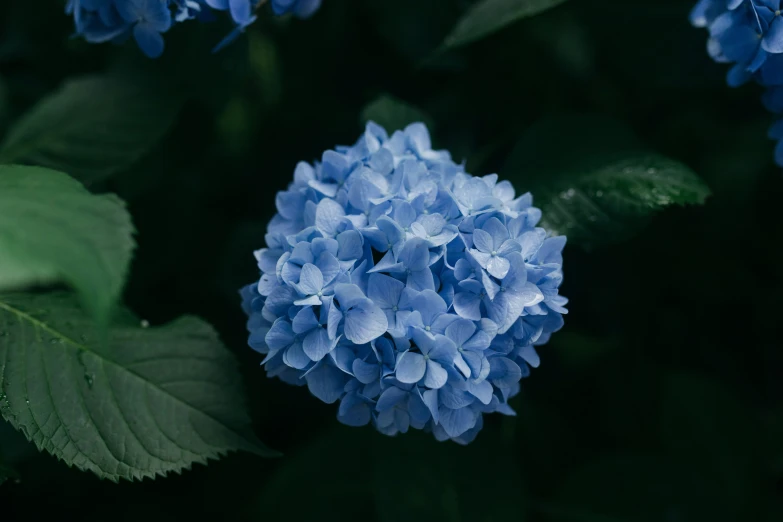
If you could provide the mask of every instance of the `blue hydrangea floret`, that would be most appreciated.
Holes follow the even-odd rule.
[[[143,53],[152,58],[159,57],[165,49],[163,34],[176,24],[191,20],[212,21],[216,12],[227,12],[237,28],[216,46],[216,51],[232,41],[257,19],[256,11],[267,0],[67,0],[66,13],[73,16],[77,34],[92,43],[121,42],[132,37]],[[271,10],[278,15],[291,13],[301,18],[309,18],[320,6],[322,0],[271,0]]]
[[[260,280],[242,290],[244,308],[248,316],[249,346],[265,356],[262,363],[269,375],[294,385],[307,385],[312,394],[327,403],[339,402],[338,420],[353,427],[371,423],[383,434],[394,435],[412,428],[430,430],[437,439],[469,443],[482,427],[484,413],[514,414],[507,401],[520,391],[520,379],[540,363],[535,347],[545,343],[562,326],[567,300],[558,293],[562,278],[563,236],[551,237],[538,225],[542,212],[533,206],[530,193],[517,197],[511,184],[495,175],[472,177],[444,151],[432,150],[428,129],[419,122],[391,135],[372,122],[355,144],[326,151],[315,164],[298,163],[292,184],[276,196],[277,213],[268,226],[264,247],[254,253],[261,272]]]
[[[708,28],[709,36],[707,48],[710,55],[716,62],[732,64],[727,75],[727,83],[734,88],[752,80],[768,88],[763,97],[763,102],[767,109],[778,115],[783,115],[783,7],[780,0],[700,0],[691,12],[690,19],[694,26]],[[779,120],[770,128],[769,137],[779,141],[774,156],[777,163],[783,167],[783,120]]]

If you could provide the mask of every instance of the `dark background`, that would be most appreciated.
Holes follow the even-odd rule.
[[[783,356],[781,338],[783,180],[765,131],[772,119],[762,108],[757,86],[729,89],[724,82],[725,66],[712,63],[705,52],[706,32],[688,26],[689,0],[574,0],[454,52],[433,57],[434,50],[470,2],[455,0],[329,0],[310,21],[263,19],[225,52],[213,57],[207,50],[229,26],[182,25],[167,35],[168,50],[161,61],[145,61],[133,46],[94,46],[69,38],[72,27],[58,0],[0,1],[0,101],[0,131],[69,76],[120,67],[182,88],[189,101],[166,139],[130,170],[90,188],[117,193],[127,201],[138,230],[138,248],[124,300],[140,316],[157,325],[189,312],[210,321],[240,360],[257,434],[285,456],[271,461],[241,453],[161,480],[114,484],[73,469],[34,449],[5,425],[0,427],[4,457],[20,473],[20,480],[0,486],[0,521],[30,520],[49,510],[58,520],[169,520],[556,521],[592,522],[783,521]],[[518,417],[488,416],[478,440],[464,448],[417,432],[394,438],[337,424],[335,406],[323,404],[306,391],[265,377],[258,355],[248,348],[237,288],[258,278],[252,250],[263,246],[264,229],[274,210],[274,194],[290,182],[296,161],[317,159],[325,148],[354,141],[362,130],[362,108],[385,93],[427,112],[436,148],[447,148],[475,174],[497,172],[525,191],[525,173],[502,168],[521,133],[541,118],[565,112],[591,112],[613,117],[630,127],[650,148],[689,165],[714,192],[704,207],[669,208],[629,240],[590,250],[571,244],[566,248],[563,293],[571,299],[565,328],[540,350],[542,361],[513,402]],[[555,145],[564,156],[576,145],[572,136]]]

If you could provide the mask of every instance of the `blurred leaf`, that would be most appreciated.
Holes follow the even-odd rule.
[[[550,342],[550,348],[559,355],[560,359],[566,363],[573,366],[580,366],[585,365],[600,359],[619,347],[619,342],[615,339],[602,339],[583,334],[566,331],[553,336]]]
[[[369,18],[373,20],[373,29],[378,32],[388,46],[411,62],[419,62],[437,49],[459,18],[462,10],[456,1],[440,0],[397,0],[393,2],[362,2],[362,8],[369,10]],[[452,68],[452,64],[448,64],[447,68]]]
[[[166,50],[161,57],[151,61],[133,45],[127,45],[114,55],[109,70],[111,77],[133,84],[142,82],[157,92],[149,93],[150,98],[157,98],[157,102],[168,102],[178,110],[185,101],[193,100],[205,105],[218,112],[243,84],[249,73],[249,55],[248,44],[249,38],[242,36],[216,54],[212,50],[233,28],[230,17],[226,16],[218,19],[215,23],[189,24],[187,30],[171,31],[166,34]]]
[[[277,48],[273,39],[260,32],[249,32],[247,36],[248,40],[248,52],[250,65],[255,85],[261,95],[258,101],[267,107],[273,107],[279,103],[283,94],[281,62]]]
[[[522,522],[527,508],[524,489],[508,449],[499,443],[497,434],[486,432],[478,436],[484,438],[464,447],[451,442],[438,442],[430,434],[414,430],[396,437],[386,437],[369,427],[355,428],[340,426],[287,460],[273,479],[266,484],[261,497],[261,513],[270,520],[310,521],[315,520],[376,520],[380,522],[466,522],[503,522],[510,520]],[[308,502],[300,502],[304,491]]]
[[[589,246],[625,239],[637,231],[654,211],[673,205],[702,204],[710,194],[710,190],[699,177],[683,164],[647,151],[637,144],[631,133],[615,122],[601,117],[570,115],[548,119],[532,126],[521,139],[506,163],[504,173],[519,189],[533,192],[535,204],[543,210],[542,226],[558,235],[567,235],[570,241]]]
[[[396,130],[401,130],[411,123],[420,122],[424,122],[432,131],[433,125],[433,121],[429,116],[419,109],[409,104],[390,95],[385,94],[380,96],[364,107],[361,114],[362,125],[368,121],[372,121],[384,127],[390,134]]]
[[[662,406],[660,425],[664,442],[682,461],[689,461],[700,467],[716,481],[716,495],[720,497],[724,512],[739,521],[750,498],[759,489],[754,482],[759,475],[759,458],[756,454],[759,443],[760,426],[743,404],[719,383],[696,375],[677,374],[670,377],[666,384]]]
[[[79,291],[86,306],[99,322],[105,323],[123,287],[135,244],[132,235],[134,231],[130,216],[121,200],[113,195],[92,195],[82,185],[65,174],[40,167],[0,166],[0,290],[42,283],[67,282]]]
[[[30,440],[68,464],[111,480],[152,478],[172,471],[178,472],[238,449],[265,456],[274,455],[251,432],[234,358],[222,345],[214,329],[202,320],[185,316],[167,325],[148,330],[146,323],[130,323],[128,311],[123,314],[126,319],[112,328],[107,343],[96,342],[98,336],[70,293],[48,294],[10,294],[0,296],[0,360],[4,361],[0,373],[0,413]]]
[[[12,479],[18,479],[19,477],[17,473],[12,469],[4,465],[0,461],[0,486],[2,486],[7,480]]]
[[[514,22],[540,13],[564,2],[566,0],[482,0],[475,4],[467,11],[444,41],[444,48],[454,48],[475,41],[501,29]]]
[[[360,429],[340,425],[316,438],[314,442],[282,460],[280,468],[271,479],[264,484],[258,503],[257,518],[295,522],[363,520],[373,520],[372,487],[372,459],[367,457],[373,451],[369,439],[381,437],[371,432],[369,428]],[[302,502],[303,495],[308,499]]]
[[[481,439],[463,447],[451,442],[438,442],[428,433],[410,432],[395,439],[388,439],[374,446],[374,488],[379,522],[429,522],[433,521],[454,522],[474,521],[482,522],[525,521],[528,505],[525,491],[511,451],[496,439],[490,439],[495,433],[484,432],[479,435]],[[392,485],[413,485],[402,490]],[[497,481],[492,477],[503,477]]]
[[[5,129],[8,117],[8,113],[10,109],[8,98],[7,88],[4,82],[2,77],[0,77],[0,137]]]
[[[597,459],[579,468],[570,475],[553,499],[540,507],[540,511],[547,515],[546,519],[555,522],[657,522],[670,520],[691,521],[734,521],[740,519],[727,517],[723,510],[723,502],[715,496],[719,493],[713,478],[699,469],[686,466],[660,455],[618,454]]]
[[[130,166],[162,139],[174,122],[181,106],[180,97],[167,96],[167,91],[155,82],[147,82],[139,78],[135,81],[108,76],[90,76],[69,81],[59,90],[42,100],[18,121],[9,131],[0,148],[0,163],[22,163],[38,165],[68,172],[84,183],[94,183]]]

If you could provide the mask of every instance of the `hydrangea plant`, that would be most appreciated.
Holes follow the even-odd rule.
[[[338,420],[353,427],[372,423],[382,434],[394,435],[412,428],[430,430],[437,439],[469,443],[482,427],[484,413],[514,414],[507,401],[519,392],[521,379],[540,363],[535,347],[543,344],[562,326],[567,300],[557,292],[563,278],[561,253],[567,238],[549,236],[538,224],[542,216],[529,193],[518,197],[509,181],[499,181],[496,174],[474,178],[445,151],[433,150],[427,128],[418,122],[390,135],[372,121],[355,145],[327,150],[316,164],[298,163],[290,187],[276,196],[277,213],[267,227],[266,247],[254,252],[262,277],[242,290],[251,347],[262,354],[267,374],[294,385],[307,385],[312,394],[327,403],[339,402]]]
[[[164,34],[175,24],[194,19],[208,21],[214,18],[214,12],[227,11],[237,28],[218,45],[217,49],[232,41],[249,25],[256,21],[255,11],[267,0],[67,0],[66,13],[74,17],[76,33],[92,43],[101,43],[109,41],[121,42],[132,36],[143,53],[152,58],[159,57],[164,51]],[[310,17],[320,6],[322,0],[271,0],[271,10],[278,15],[291,13],[302,18]]]
[[[701,0],[690,13],[691,24],[709,29],[708,51],[711,57],[718,62],[733,64],[727,75],[727,83],[734,88],[752,80],[768,88],[762,99],[765,107],[775,114],[783,114],[783,13],[780,0]],[[783,167],[783,120],[779,120],[770,128],[769,137],[778,141],[775,153],[775,161]]]

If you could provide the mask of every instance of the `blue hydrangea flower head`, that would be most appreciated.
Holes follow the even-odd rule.
[[[473,177],[445,151],[433,150],[427,128],[419,122],[391,135],[371,121],[356,144],[327,150],[315,164],[298,163],[288,189],[276,195],[277,213],[269,224],[264,247],[254,253],[261,273],[259,281],[242,289],[244,311],[248,314],[249,346],[264,355],[262,363],[269,375],[294,385],[307,385],[312,394],[327,403],[339,402],[337,419],[350,426],[371,424],[383,434],[394,435],[412,428],[431,431],[437,439],[469,443],[483,426],[483,413],[514,414],[507,401],[519,391],[521,379],[540,363],[536,349],[562,327],[567,299],[559,295],[565,237],[550,237],[538,224],[542,216],[528,193],[518,197],[510,183],[495,176]]]
[[[167,32],[174,24],[196,19],[206,21],[213,19],[210,13],[226,11],[237,27],[225,39],[216,46],[216,51],[235,40],[245,29],[257,19],[255,12],[266,0],[67,0],[66,13],[74,17],[76,33],[92,43],[121,42],[132,36],[144,54],[152,58],[160,57],[164,50],[163,33]],[[292,13],[301,18],[310,17],[320,6],[322,0],[271,0],[272,11],[278,15]]]
[[[770,88],[763,98],[764,105],[772,112],[783,114],[783,44],[783,7],[780,0],[700,0],[691,12],[690,20],[694,26],[708,28],[710,36],[707,47],[710,55],[717,62],[733,64],[727,75],[727,83],[731,86],[736,87],[752,80]],[[783,145],[778,144],[775,157],[777,163],[783,167]],[[778,124],[770,130],[770,137],[780,141]]]

